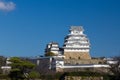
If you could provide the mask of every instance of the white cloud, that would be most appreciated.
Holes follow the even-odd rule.
[[[12,2],[8,2],[2,1],[0,0],[0,11],[10,11],[14,10],[16,5],[14,5],[16,4]]]

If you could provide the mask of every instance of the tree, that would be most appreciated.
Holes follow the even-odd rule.
[[[49,52],[44,55],[46,56],[56,56],[55,53],[51,52]]]
[[[40,74],[39,73],[35,71],[31,71],[29,74],[28,78],[30,79],[34,79],[33,80],[40,77]]]
[[[111,70],[113,73],[115,77],[115,79],[113,80],[119,80],[120,78],[120,57],[114,57],[114,60],[119,61],[115,64],[111,64],[110,67],[111,65]]]
[[[20,78],[24,78],[28,76],[26,74],[30,72],[35,66],[36,65],[28,61],[21,59],[17,57],[13,57],[11,58],[10,59],[11,64],[10,65],[12,68],[10,72],[10,78],[11,76],[12,80],[16,80]]]
[[[6,58],[2,56],[0,56],[0,74],[2,72],[1,67],[2,66],[4,66],[6,62]]]

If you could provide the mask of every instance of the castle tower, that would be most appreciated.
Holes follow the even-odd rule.
[[[60,51],[59,44],[55,42],[50,42],[52,43],[47,44],[45,51],[45,53],[52,52],[56,55],[59,55],[60,53]]]
[[[87,37],[83,32],[84,31],[82,27],[83,26],[71,26],[70,31],[69,29],[70,34],[69,34],[65,37],[64,44],[63,46],[65,59],[91,59],[90,55],[89,54],[90,49],[90,45],[89,41]]]

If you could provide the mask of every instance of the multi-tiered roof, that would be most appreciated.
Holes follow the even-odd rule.
[[[52,43],[47,44],[45,51],[45,53],[52,52],[56,54],[57,56],[59,53],[59,44],[55,42],[50,42]]]
[[[89,52],[90,46],[89,40],[88,40],[87,36],[82,32],[84,32],[84,28],[83,30],[82,26],[71,26],[70,31],[69,29],[70,34],[69,34],[65,37],[64,46],[63,45],[64,51],[76,51],[85,52]]]

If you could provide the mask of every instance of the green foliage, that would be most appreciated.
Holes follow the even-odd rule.
[[[39,73],[35,71],[31,71],[29,74],[28,78],[33,79],[39,78],[40,76],[40,74]]]
[[[115,80],[116,80],[120,79],[120,71],[119,64],[120,66],[119,62],[118,64],[109,65],[111,66],[111,69],[110,69],[113,73],[115,77]]]
[[[12,68],[12,70],[11,70],[9,75],[11,78],[12,79],[25,78],[25,74],[24,76],[25,73],[29,73],[35,66],[36,65],[28,61],[21,59],[17,57],[14,57],[10,58],[10,60],[11,64],[10,64]]]
[[[20,70],[21,69],[15,68],[10,71],[12,72],[20,72]]]
[[[52,73],[48,75],[42,75],[39,77],[43,80],[62,80],[60,79],[63,73],[57,72],[59,73]]]
[[[56,56],[53,52],[49,52],[44,55],[46,56]]]
[[[24,60],[21,59],[17,57],[12,57],[10,60],[11,63],[12,61],[11,67],[12,65],[12,68],[27,69],[31,69],[35,67],[35,64],[31,63],[31,62]]]
[[[8,75],[2,74],[0,74],[0,80],[3,79],[7,79],[8,77]]]
[[[6,58],[2,56],[0,56],[0,75],[2,73],[1,66],[4,66],[6,62]]]
[[[118,79],[120,78],[116,79],[116,76],[115,75],[111,75],[103,73],[94,72],[86,71],[82,71],[80,72],[65,72],[65,73],[61,75],[61,79],[59,80],[64,80],[65,76],[69,76],[71,77],[75,76],[73,77],[77,76],[76,77],[78,76],[83,77],[81,78],[86,80],[86,77],[90,78],[99,77],[103,77],[103,80],[120,80]],[[72,80],[72,79],[71,78],[71,80]]]
[[[63,73],[58,72],[58,73],[55,74],[55,78],[58,79],[62,76]]]
[[[16,80],[23,77],[23,75],[21,71],[19,70],[21,69],[12,69],[10,72],[9,77],[13,80],[15,79]]]

